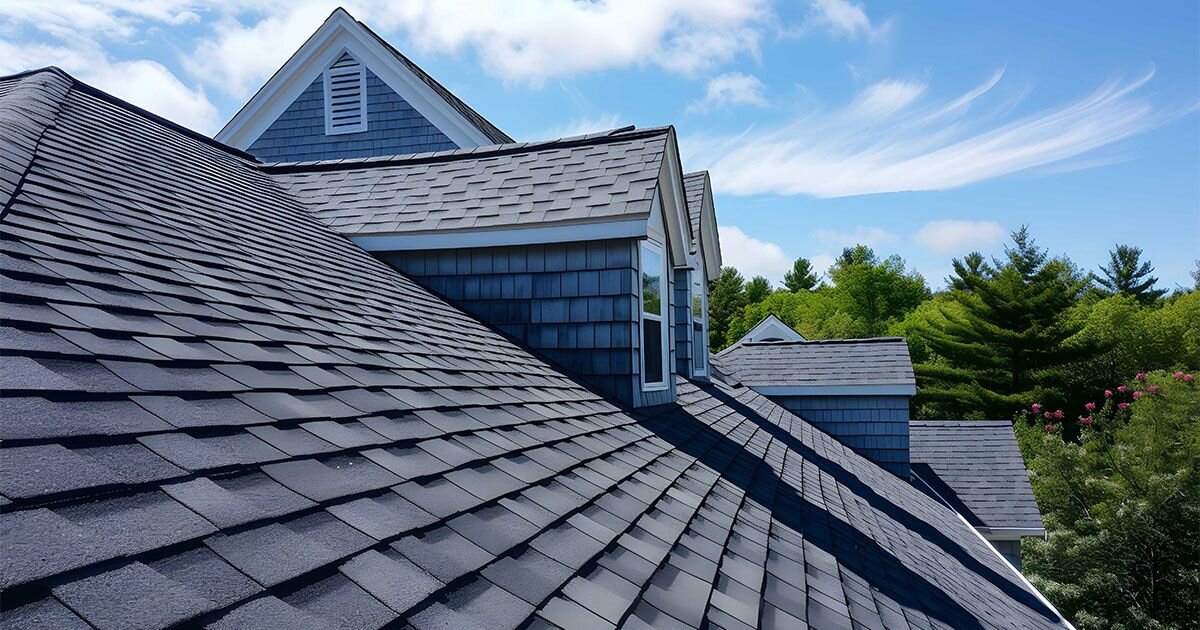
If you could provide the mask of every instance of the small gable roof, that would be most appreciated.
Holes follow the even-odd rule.
[[[975,526],[989,534],[1043,535],[1045,530],[1010,420],[989,421],[915,420],[910,422],[910,458],[913,472],[938,496]]]
[[[770,313],[765,317],[741,338],[737,343],[777,341],[806,341],[805,337],[784,322],[774,314]]]
[[[328,627],[507,628],[593,625],[641,627],[757,626],[1047,628],[1064,626],[1060,615],[951,510],[750,389],[677,379],[677,402],[636,411],[619,406],[386,265],[316,220],[250,158],[152,117],[58,72],[45,77],[0,78],[0,112],[19,111],[17,124],[41,137],[24,167],[0,160],[0,181],[18,181],[3,217],[0,419],[0,627]]]
[[[511,138],[369,28],[339,6],[277,72],[269,79],[215,137],[219,140],[240,149],[248,148],[328,66],[347,52],[370,69],[460,148],[514,142]]]
[[[777,342],[745,342],[727,348],[714,357],[714,365],[718,365],[722,373],[734,381],[768,395],[915,395],[915,378],[907,344],[902,337],[824,340]]]
[[[692,239],[692,253],[702,258],[708,280],[715,281],[720,274],[722,259],[710,177],[706,170],[683,175],[684,186],[687,202]]]

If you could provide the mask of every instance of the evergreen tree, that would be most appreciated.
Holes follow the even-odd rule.
[[[969,291],[969,278],[982,278],[994,272],[981,253],[977,251],[968,254],[962,259],[953,259],[952,263],[954,274],[946,279],[947,284],[952,290]]]
[[[1049,259],[1047,252],[1037,247],[1025,226],[1012,234],[1013,244],[1005,248],[1005,257],[977,275],[968,272],[958,275],[966,287],[951,294],[957,308],[940,308],[942,317],[934,319],[922,332],[929,349],[941,360],[920,365],[921,387],[919,404],[934,404],[941,413],[963,416],[1007,417],[1033,398],[1047,404],[1063,400],[1063,392],[1052,389],[1058,375],[1052,373],[1090,352],[1088,348],[1065,343],[1083,325],[1069,322],[1063,313],[1077,301],[1088,283],[1066,259]]]
[[[1195,269],[1190,274],[1194,281],[1194,290],[1200,291],[1200,259],[1197,259],[1194,261],[1195,265]]]
[[[871,265],[878,264],[878,258],[873,249],[865,245],[859,244],[852,248],[848,247],[844,248],[841,254],[835,262],[835,267],[843,268],[860,264]]]
[[[1101,274],[1094,276],[1097,282],[1111,294],[1134,296],[1141,304],[1150,304],[1165,295],[1167,291],[1153,288],[1159,279],[1151,275],[1154,270],[1150,260],[1140,261],[1143,251],[1138,247],[1126,245],[1117,245],[1116,249],[1109,252],[1110,258],[1108,263],[1100,267]]]
[[[798,293],[804,291],[810,291],[817,285],[818,279],[815,272],[812,267],[811,263],[808,259],[801,257],[795,261],[791,270],[784,275],[783,282],[785,287],[789,292]]]
[[[747,303],[744,279],[735,267],[722,267],[721,274],[711,287],[709,293],[709,311],[710,347],[714,352],[722,349],[734,340],[726,340],[730,323],[734,317],[738,315]]]
[[[772,290],[769,280],[762,276],[755,276],[745,285],[746,304],[754,304],[760,302],[770,295]]]

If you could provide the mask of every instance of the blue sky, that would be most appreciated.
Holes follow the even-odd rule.
[[[1188,284],[1200,244],[1200,3],[1192,2],[904,2],[831,0],[773,3],[762,0],[628,0],[581,4],[551,0],[446,2],[412,1],[341,3],[515,138],[534,139],[626,125],[676,124],[687,170],[707,168],[713,173],[725,262],[776,281],[797,255],[826,265],[842,247],[865,241],[882,254],[900,254],[938,289],[953,257],[974,249],[998,254],[1009,231],[1026,222],[1043,245],[1093,269],[1116,242],[1139,245],[1153,261],[1164,286]],[[339,3],[307,0],[192,0],[0,3],[0,74],[53,64],[113,93],[204,132],[213,134]]]

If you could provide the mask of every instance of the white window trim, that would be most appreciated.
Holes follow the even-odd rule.
[[[692,324],[689,328],[689,334],[691,335],[693,376],[708,377],[707,336],[708,331],[707,320],[707,291],[702,289],[707,286],[704,269],[689,271],[689,298],[695,298],[691,295],[692,289],[696,286],[692,274],[699,274],[702,288],[701,294],[701,310],[699,318],[692,314]],[[705,342],[704,352],[700,352],[701,348],[696,348],[694,324],[701,324],[701,335]],[[689,299],[689,311],[693,302]],[[702,365],[699,357],[703,357]]]
[[[662,391],[668,389],[670,376],[673,372],[670,365],[670,354],[671,330],[669,312],[669,304],[670,280],[667,274],[670,267],[664,247],[658,242],[649,239],[639,242],[638,253],[639,262],[637,281],[639,312],[639,333],[640,337],[639,350],[642,354],[639,358],[639,376],[642,392]],[[646,314],[642,286],[643,261],[642,252],[645,247],[656,250],[662,262],[660,272],[660,315]],[[645,338],[644,322],[647,317],[660,322],[660,349],[662,360],[662,382],[646,382],[646,367],[644,342]]]
[[[325,135],[340,135],[367,131],[368,112],[367,103],[366,66],[356,59],[354,60],[358,65],[360,104],[360,120],[357,125],[334,128],[332,115],[331,74],[334,70],[332,65],[323,71],[324,107]]]

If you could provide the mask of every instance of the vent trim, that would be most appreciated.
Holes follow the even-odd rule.
[[[325,131],[326,135],[335,135],[367,131],[367,108],[365,67],[347,52],[324,71],[324,97]]]

